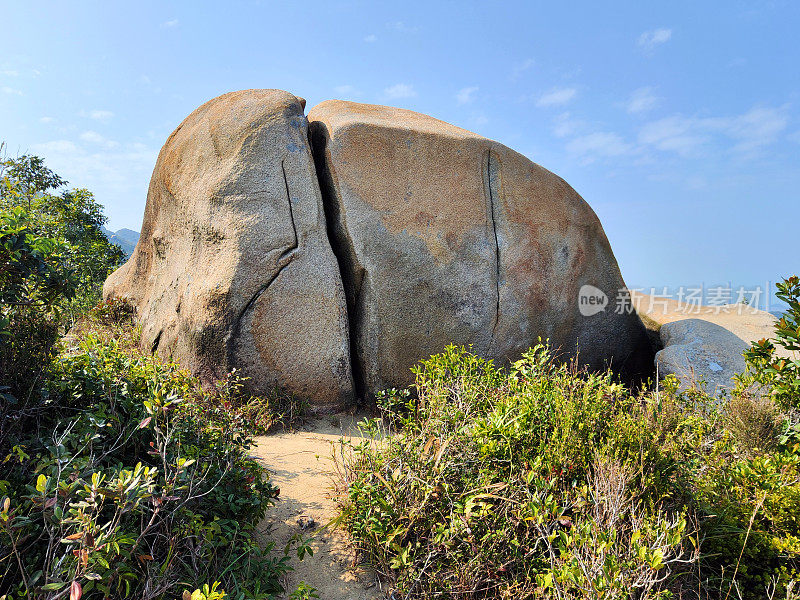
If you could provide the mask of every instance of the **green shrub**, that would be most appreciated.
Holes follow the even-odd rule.
[[[0,160],[0,454],[5,450],[8,434],[19,427],[18,418],[36,410],[43,374],[52,357],[57,338],[78,316],[99,299],[101,286],[109,272],[121,262],[122,251],[106,239],[101,229],[105,220],[100,207],[87,190],[69,190],[56,195],[53,191],[63,187],[66,182],[44,166],[42,159],[31,155],[14,159]]]
[[[771,397],[767,396],[744,394],[734,394],[727,402],[723,413],[725,426],[731,433],[739,449],[743,452],[757,454],[761,451],[773,451],[779,443],[785,420],[780,410]]]
[[[280,578],[289,568],[289,546],[281,553],[272,553],[273,544],[256,544],[254,529],[277,494],[260,465],[249,454],[252,432],[267,430],[277,420],[270,402],[246,395],[235,372],[209,393],[178,367],[141,354],[133,307],[116,299],[91,308],[109,271],[121,262],[121,250],[108,242],[100,229],[105,219],[91,195],[83,189],[51,194],[65,183],[34,157],[25,157],[0,163],[0,465],[0,599],[37,598],[164,598],[231,599],[270,598],[281,591]],[[298,538],[298,556],[306,553],[307,545]],[[57,338],[69,328],[62,344]]]
[[[4,455],[9,437],[21,427],[20,419],[36,409],[45,370],[51,359],[59,331],[59,311],[57,305],[60,299],[74,296],[75,284],[60,268],[63,246],[53,239],[37,235],[26,212],[19,207],[0,211],[0,455]]]
[[[800,455],[780,452],[776,454],[745,458],[711,461],[697,479],[698,499],[708,520],[704,528],[702,571],[711,579],[719,579],[722,588],[734,586],[748,590],[764,590],[772,583],[781,592],[792,581],[800,577]]]
[[[219,582],[215,582],[209,587],[207,583],[203,585],[202,589],[197,589],[190,593],[187,589],[183,593],[182,600],[224,600],[227,596],[224,590],[220,589],[218,591]]]
[[[656,390],[633,395],[607,374],[586,373],[553,361],[547,347],[538,344],[507,372],[455,346],[419,364],[415,394],[390,390],[378,400],[399,432],[394,436],[352,444],[352,452],[342,466],[345,488],[341,519],[357,540],[360,549],[406,597],[511,598],[577,598],[740,597],[746,598],[787,597],[800,568],[800,474],[796,424],[789,426],[773,402],[735,396],[721,403],[696,390],[679,393],[676,379],[667,377]],[[372,419],[361,426],[374,437],[380,432],[381,423]]]
[[[347,496],[342,518],[370,559],[405,593],[420,598],[436,594],[464,598],[614,597],[634,589],[643,597],[656,597],[666,590],[665,582],[677,563],[690,557],[687,525],[678,503],[680,465],[662,448],[674,445],[672,432],[649,426],[652,406],[628,395],[610,376],[585,374],[553,361],[546,346],[533,347],[508,374],[463,349],[452,347],[422,363],[417,370],[417,401],[399,416],[400,434],[379,444],[367,441],[354,445],[354,459],[348,466]]]
[[[303,417],[305,406],[293,397],[277,390],[270,396],[255,396],[249,393],[246,383],[248,379],[242,376],[234,369],[224,379],[217,382],[213,392],[197,394],[191,403],[186,405],[187,417],[214,422],[216,427],[246,430],[252,435],[264,435],[276,426],[290,428]]]
[[[744,354],[748,370],[739,378],[739,393],[765,393],[771,396],[777,404],[785,409],[800,408],[800,356],[796,353],[800,352],[800,277],[792,276],[777,284],[776,295],[788,305],[788,309],[775,325],[775,339],[761,339],[753,344]],[[789,358],[778,356],[778,347],[788,351],[793,358]]]
[[[13,466],[0,483],[0,496],[6,496],[0,516],[0,559],[9,569],[0,583],[0,590],[12,597],[34,597],[62,590],[77,582],[85,597],[164,597],[207,581],[220,581],[233,597],[266,597],[281,590],[278,577],[288,569],[287,557],[273,558],[253,540],[254,528],[277,493],[260,466],[248,454],[251,441],[243,427],[197,419],[191,400],[200,393],[198,383],[174,365],[164,365],[154,358],[128,354],[89,335],[76,350],[60,355],[52,366],[47,389],[47,410],[40,412],[5,460]]]
[[[123,262],[124,253],[120,247],[109,242],[101,229],[106,221],[100,206],[89,191],[84,189],[63,190],[66,181],[45,167],[43,159],[35,156],[25,155],[17,158],[0,161],[0,211],[22,211],[26,215],[27,225],[36,236],[51,240],[59,246],[59,259],[50,265],[56,278],[71,285],[71,293],[51,297],[47,305],[61,310],[71,323],[87,310],[99,301],[103,283],[110,272]]]

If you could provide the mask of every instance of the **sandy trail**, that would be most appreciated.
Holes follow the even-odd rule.
[[[270,473],[272,482],[280,488],[280,494],[275,506],[269,509],[261,527],[265,538],[276,542],[276,550],[281,551],[292,536],[299,533],[305,538],[310,538],[314,555],[301,561],[293,553],[291,563],[294,569],[285,580],[286,598],[302,581],[317,589],[320,600],[374,600],[387,597],[374,573],[363,565],[354,565],[355,554],[344,532],[325,527],[336,515],[336,505],[332,499],[333,473],[332,446],[343,437],[352,439],[361,436],[355,425],[362,416],[336,415],[312,419],[295,431],[257,437],[253,454],[261,460]],[[303,528],[311,518],[317,526]]]

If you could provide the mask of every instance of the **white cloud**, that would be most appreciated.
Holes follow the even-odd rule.
[[[512,80],[518,79],[522,74],[530,69],[534,66],[535,62],[533,58],[528,58],[513,67],[511,75]]]
[[[2,92],[9,95],[13,95],[22,96],[24,95],[22,91],[8,86],[4,86],[1,88]]]
[[[559,138],[569,137],[576,134],[582,123],[572,118],[570,112],[563,112],[553,119],[553,135]]]
[[[467,104],[473,101],[475,93],[479,90],[479,86],[472,86],[470,87],[466,87],[459,90],[455,97],[458,105],[462,105]]]
[[[414,33],[418,31],[418,26],[408,26],[405,22],[401,21],[397,21],[388,24],[389,28],[393,29],[401,33]]]
[[[372,43],[376,42],[378,38],[375,34],[370,34],[365,37],[363,41],[367,43]]]
[[[585,163],[593,162],[598,158],[603,158],[614,157],[629,153],[633,149],[618,134],[611,132],[597,132],[575,138],[569,142],[566,147],[567,151],[584,159]]]
[[[94,143],[103,143],[106,139],[98,133],[93,131],[86,131],[79,136],[82,140]]]
[[[786,114],[787,106],[778,108],[768,107],[754,107],[745,113],[731,117],[687,117],[676,115],[645,124],[639,132],[639,141],[662,151],[671,151],[683,156],[690,156],[700,154],[705,146],[715,142],[723,144],[733,142],[729,149],[732,153],[748,157],[754,156],[764,147],[776,141],[789,124]]]
[[[644,87],[634,90],[625,105],[627,112],[632,114],[643,113],[652,110],[658,103],[659,99],[654,93],[653,88],[649,87]]]
[[[476,127],[480,127],[490,122],[484,113],[473,113],[471,117],[471,122],[472,126]]]
[[[98,145],[109,149],[117,147],[119,145],[116,141],[109,140],[97,132],[89,130],[80,134],[79,138],[83,141]]]
[[[106,110],[93,110],[86,113],[82,113],[82,116],[87,116],[92,119],[97,121],[106,122],[113,118],[114,114],[113,112]]]
[[[19,72],[15,70],[2,70],[1,72],[0,70],[0,75],[8,77],[17,77],[19,74]]]
[[[749,160],[758,156],[765,147],[782,139],[793,139],[800,144],[800,130],[782,138],[789,124],[788,105],[777,107],[756,106],[739,115],[719,117],[674,115],[645,123],[639,128],[638,137],[635,141],[627,140],[619,134],[611,131],[592,131],[585,123],[575,119],[566,110],[552,120],[554,137],[567,139],[565,150],[586,164],[599,160],[623,157],[625,161],[637,164],[652,164],[661,159],[658,153],[671,153],[683,158],[719,156],[741,160]]]
[[[179,23],[179,19],[173,19],[164,22],[159,25],[163,28],[172,28],[176,27]]]
[[[695,154],[699,148],[710,140],[709,136],[702,131],[701,120],[691,119],[677,115],[644,124],[639,133],[639,142],[663,151],[671,151],[685,157]]]
[[[557,88],[546,93],[540,97],[536,103],[537,106],[542,107],[549,107],[562,105],[567,103],[573,99],[578,91],[574,88]]]
[[[94,193],[97,200],[108,208],[113,206],[107,213],[130,224],[121,226],[132,226],[140,219],[146,196],[147,186],[158,152],[140,143],[125,144],[112,149],[88,146],[64,139],[31,145],[31,152],[44,158],[48,167],[69,181],[71,186],[85,188]]]
[[[39,119],[40,122],[45,124],[54,122],[56,120],[53,118],[48,116],[44,116]]]
[[[62,153],[66,154],[78,152],[78,147],[73,142],[66,140],[58,140],[37,144],[32,147],[35,153],[40,153],[45,155]]]
[[[417,94],[412,85],[403,83],[399,83],[384,89],[384,95],[388,98],[393,99],[408,98],[415,97]]]
[[[733,148],[734,151],[749,154],[777,140],[780,133],[784,131],[788,123],[786,115],[786,106],[778,109],[765,107],[754,107],[748,112],[722,123],[724,133],[733,139],[738,141]]]
[[[672,29],[662,28],[644,32],[638,37],[638,45],[648,52],[653,50],[657,46],[667,42],[671,39],[672,33]]]
[[[358,96],[362,93],[352,85],[341,85],[334,87],[334,90],[337,95],[351,97]]]

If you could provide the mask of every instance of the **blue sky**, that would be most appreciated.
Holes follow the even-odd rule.
[[[32,151],[75,186],[89,188],[106,208],[111,229],[140,227],[149,178],[158,150],[172,130],[197,106],[220,93],[245,88],[282,88],[306,98],[310,106],[329,97],[399,106],[427,113],[502,142],[565,178],[597,210],[627,281],[632,286],[760,285],[800,270],[800,2],[422,2],[102,2],[0,2],[5,40],[0,58],[0,136],[12,154]]]

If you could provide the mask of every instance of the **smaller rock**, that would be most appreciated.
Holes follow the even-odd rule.
[[[317,524],[314,518],[310,516],[304,515],[297,519],[297,523],[300,529],[304,531],[307,530],[314,529]]]
[[[715,395],[724,389],[730,389],[733,385],[732,377],[746,369],[742,353],[749,347],[747,343],[724,327],[701,319],[687,319],[664,324],[659,330],[665,348],[656,354],[655,362],[660,376],[674,374],[681,380],[682,388],[697,386],[711,395]]]
[[[743,372],[746,366],[742,353],[755,341],[774,336],[775,315],[741,304],[731,304],[719,306],[703,306],[680,302],[672,298],[652,296],[633,291],[632,298],[633,305],[653,336],[659,338],[663,349],[656,354],[655,362],[660,378],[672,373],[681,380],[681,390],[703,381],[703,390],[713,395],[724,389],[731,389],[735,386],[734,376]],[[779,347],[777,356],[790,357],[789,352]]]

